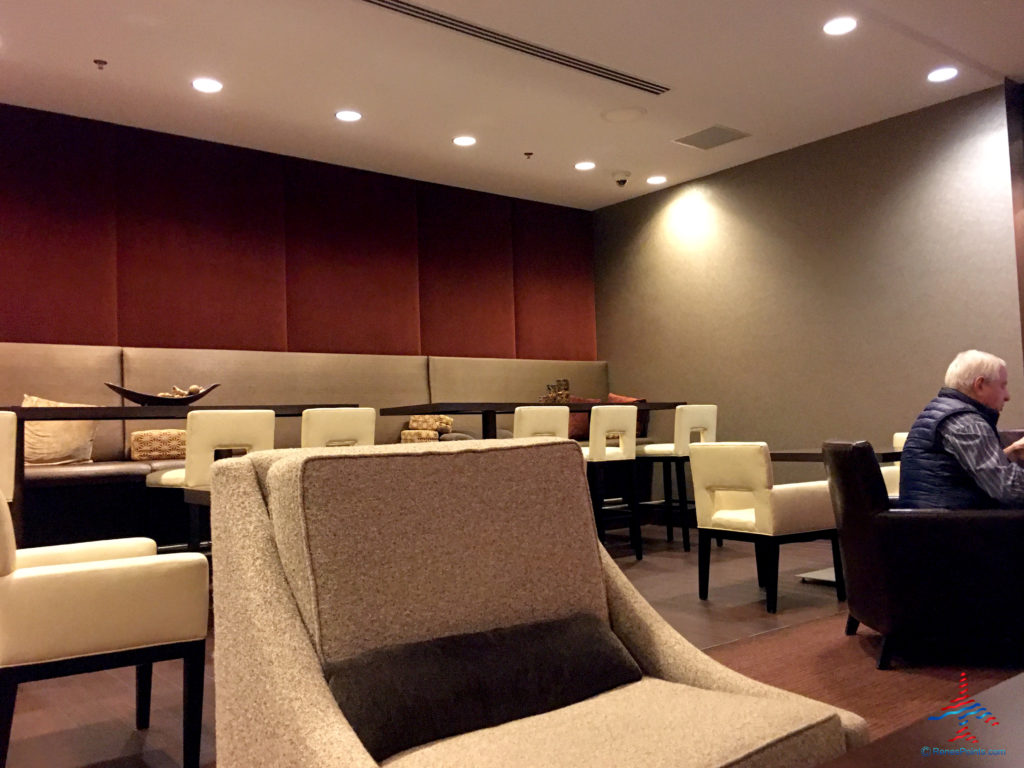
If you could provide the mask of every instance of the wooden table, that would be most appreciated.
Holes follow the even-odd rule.
[[[7,406],[0,409],[14,412],[17,418],[14,471],[14,495],[11,510],[16,539],[22,533],[22,517],[24,474],[24,422],[29,421],[57,421],[80,420],[105,421],[116,420],[171,419],[186,418],[189,411],[202,410],[223,410],[252,409],[273,410],[278,417],[299,417],[304,410],[311,408],[342,407],[357,407],[351,404],[308,404],[246,405],[191,405],[44,407]]]
[[[967,671],[968,695],[995,717],[1000,725],[990,725],[975,717],[967,718],[968,729],[978,740],[974,744],[961,739],[950,741],[960,727],[956,716],[948,715],[941,719],[929,719],[942,714],[942,710],[959,692],[957,683],[949,683],[949,700],[935,703],[935,712],[920,721],[868,744],[826,764],[827,768],[905,768],[909,766],[934,766],[944,765],[968,768],[979,766],[1015,766],[1024,763],[1024,732],[1021,715],[1024,698],[1024,675],[1018,675],[979,693],[970,690],[970,671]],[[962,750],[959,754],[943,753],[938,750]]]
[[[497,433],[496,422],[496,414],[514,413],[516,407],[546,405],[535,401],[530,402],[463,402],[431,403],[381,408],[379,412],[381,416],[392,415],[425,415],[440,414],[449,415],[480,414],[482,422],[482,438],[489,439],[495,438]],[[677,402],[639,402],[635,404],[639,411],[669,410],[684,404],[685,400]],[[571,412],[588,412],[596,405],[621,405],[622,403],[573,403],[557,404],[567,406]]]

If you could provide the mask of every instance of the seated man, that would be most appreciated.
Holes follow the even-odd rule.
[[[996,426],[1003,405],[1009,399],[1005,361],[991,354],[969,349],[957,355],[947,370],[943,387],[917,418],[910,431],[902,453],[900,469],[900,506],[914,508],[977,509],[1003,507],[1024,508],[1024,468],[1011,460],[1024,454],[1024,438],[1003,449]]]

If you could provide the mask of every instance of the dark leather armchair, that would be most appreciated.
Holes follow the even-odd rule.
[[[837,528],[848,597],[847,635],[854,635],[861,622],[884,635],[877,668],[888,669],[894,652],[939,646],[978,651],[1003,642],[1021,649],[1024,638],[1024,510],[997,510],[891,509],[883,478],[871,444],[827,441],[823,448]]]

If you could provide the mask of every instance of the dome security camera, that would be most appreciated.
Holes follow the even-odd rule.
[[[613,178],[617,186],[621,187],[625,186],[630,176],[631,175],[629,171],[618,171],[613,173]]]

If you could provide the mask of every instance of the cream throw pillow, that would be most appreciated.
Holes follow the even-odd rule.
[[[26,464],[61,464],[90,462],[96,425],[95,421],[26,421],[24,425],[24,455]],[[28,407],[89,407],[81,404],[58,402],[25,394],[21,406]]]

